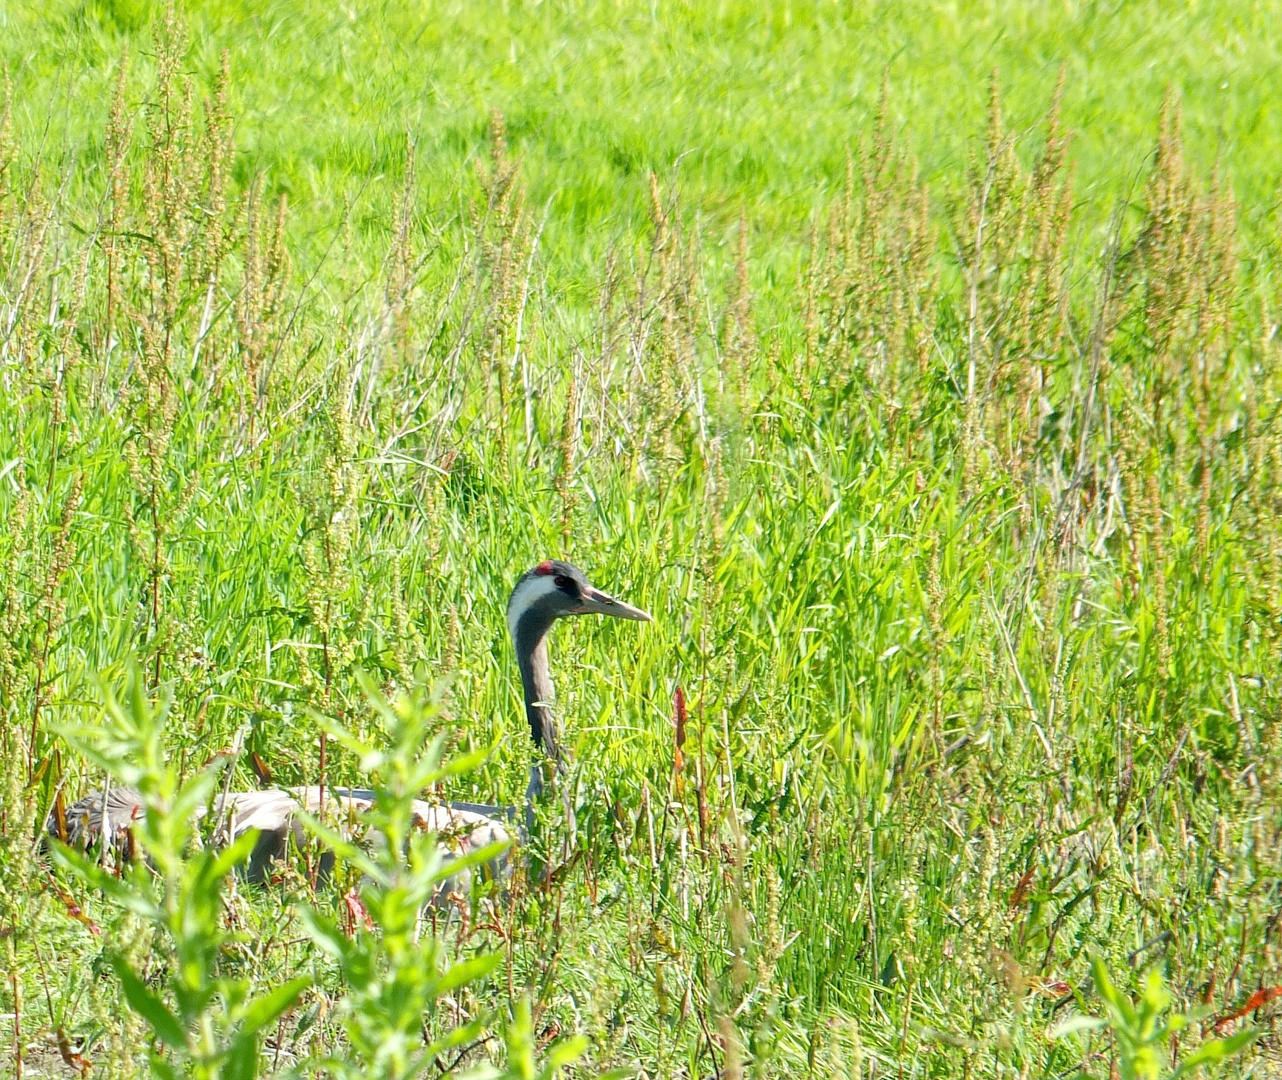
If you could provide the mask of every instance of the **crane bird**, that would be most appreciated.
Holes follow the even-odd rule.
[[[568,562],[547,559],[525,573],[517,582],[507,604],[507,621],[521,676],[526,716],[539,761],[532,764],[527,795],[526,827],[533,819],[533,803],[544,790],[544,769],[548,765],[559,771],[564,769],[564,757],[552,708],[553,692],[546,641],[555,620],[572,615],[596,614],[643,622],[651,621],[651,615],[592,586],[583,571]],[[249,880],[265,881],[272,861],[284,854],[291,833],[301,840],[300,808],[316,815],[326,803],[344,820],[353,820],[373,804],[373,791],[314,785],[303,787],[222,794],[213,799],[212,811],[221,822],[214,836],[215,842],[230,842],[253,828],[260,834],[247,867]],[[50,817],[47,830],[83,850],[99,840],[109,848],[128,843],[133,822],[144,816],[144,804],[139,792],[125,787],[109,787],[84,797],[67,808],[63,824]],[[437,834],[446,850],[456,856],[511,837],[506,824],[512,813],[499,806],[460,802],[437,804],[414,801],[415,825]],[[446,882],[441,892],[467,891],[466,881]]]

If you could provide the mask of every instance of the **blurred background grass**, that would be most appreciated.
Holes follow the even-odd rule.
[[[985,121],[988,77],[998,71],[1010,127],[1027,128],[1044,114],[1061,67],[1065,70],[1063,120],[1075,137],[1076,194],[1088,222],[1103,223],[1117,195],[1136,184],[1155,139],[1157,110],[1168,85],[1181,97],[1187,145],[1197,161],[1220,164],[1234,185],[1251,230],[1276,206],[1282,135],[1282,46],[1275,31],[1282,9],[1277,3],[1117,2],[793,3],[364,3],[309,5],[282,0],[241,4],[199,1],[185,7],[192,29],[191,71],[212,80],[221,50],[230,48],[239,178],[264,173],[267,191],[288,193],[299,233],[325,233],[351,205],[357,224],[385,221],[385,176],[398,172],[405,131],[418,142],[420,178],[430,203],[447,207],[485,135],[490,109],[502,110],[535,206],[549,208],[543,246],[559,276],[580,281],[611,240],[646,227],[644,174],[679,168],[686,203],[728,228],[744,204],[759,234],[765,267],[786,254],[811,212],[843,183],[847,148],[872,119],[884,75],[892,81],[891,121],[934,191],[957,187]],[[98,155],[119,53],[129,43],[145,48],[156,6],[143,0],[5,1],[0,4],[0,50],[15,85],[15,130],[26,147],[43,143],[49,154]]]

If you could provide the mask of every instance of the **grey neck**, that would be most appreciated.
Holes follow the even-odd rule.
[[[526,830],[532,834],[535,824],[534,804],[542,798],[546,780],[550,781],[553,774],[548,769],[555,769],[555,775],[562,776],[566,768],[559,741],[555,720],[551,706],[553,691],[548,662],[547,636],[554,619],[535,611],[528,611],[517,624],[514,636],[514,643],[523,684],[526,712],[535,744],[554,764],[550,766],[546,760],[532,765],[526,796]],[[569,785],[563,785],[561,791],[567,829],[564,859],[573,848],[576,829],[572,794]]]
[[[553,620],[531,610],[525,614],[517,624],[514,643],[523,684],[526,713],[535,745],[547,756],[560,761],[561,753],[555,721],[551,707],[553,691],[548,662],[547,635]]]

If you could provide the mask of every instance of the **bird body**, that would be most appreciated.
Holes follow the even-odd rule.
[[[558,771],[565,767],[552,708],[552,690],[546,636],[558,618],[583,614],[600,614],[637,621],[650,621],[650,615],[594,588],[577,566],[552,559],[535,566],[518,580],[507,605],[507,623],[516,653],[532,740],[544,760],[532,766],[527,798],[527,823],[532,820],[532,803],[543,790],[543,764],[549,760]],[[343,830],[372,806],[376,795],[371,790],[312,786],[219,794],[198,816],[212,812],[217,822],[214,843],[230,842],[253,828],[259,837],[248,863],[248,878],[253,881],[266,881],[272,862],[285,854],[290,836],[303,839],[299,810],[326,818]],[[463,802],[437,803],[415,800],[412,807],[415,826],[435,834],[448,856],[453,858],[513,839],[510,824],[514,812],[497,806]],[[109,849],[127,843],[134,823],[146,813],[141,794],[126,787],[111,787],[85,796],[66,809],[64,841],[84,850],[96,842]],[[470,876],[467,872],[445,882],[437,898],[470,891]],[[46,827],[52,836],[62,831],[52,816]]]
[[[198,820],[212,813],[216,822],[212,841],[219,846],[255,829],[259,837],[247,862],[247,879],[260,883],[268,880],[273,862],[285,856],[290,838],[301,844],[305,837],[299,810],[346,831],[373,805],[377,794],[371,790],[326,786],[323,806],[319,785],[218,794],[209,807],[199,807],[194,816]],[[513,837],[503,822],[504,808],[472,803],[434,803],[414,799],[411,805],[413,826],[436,835],[449,857],[459,857],[495,843],[508,843]],[[66,809],[66,843],[83,850],[100,841],[106,849],[128,849],[133,824],[146,814],[142,794],[128,787],[112,787],[84,797]],[[443,892],[466,891],[469,880],[448,882]],[[108,827],[103,829],[104,808]]]

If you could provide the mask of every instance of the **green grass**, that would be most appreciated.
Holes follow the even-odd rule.
[[[166,791],[234,747],[233,784],[253,788],[252,753],[285,785],[318,779],[322,713],[374,746],[397,738],[360,683],[363,670],[387,693],[445,679],[446,708],[430,721],[459,754],[493,747],[479,767],[443,781],[449,797],[520,804],[531,759],[503,606],[521,571],[557,554],[656,618],[647,626],[569,620],[551,644],[579,827],[575,856],[550,883],[518,877],[494,905],[440,929],[450,963],[493,950],[500,966],[426,1012],[431,1034],[474,1020],[490,1036],[467,1060],[505,1059],[497,1032],[585,1034],[584,1077],[619,1067],[657,1076],[1105,1076],[1120,1045],[1155,1044],[1106,993],[1115,1033],[1049,1035],[1069,1014],[1102,1012],[1089,971],[1096,954],[1130,995],[1159,971],[1179,1008],[1223,1015],[1282,979],[1278,946],[1282,558],[1274,163],[1279,124],[1268,8],[998,4],[943,8],[519,6],[364,10],[192,5],[189,51],[154,42],[146,5],[0,6],[0,45],[13,83],[10,166],[0,143],[0,759],[7,782],[0,821],[0,1029],[33,1071],[74,1068],[55,1048],[60,1031],[101,1076],[146,1068],[145,1026],[121,996],[126,967],[162,997],[178,984],[168,933],[246,1003],[305,975],[313,984],[267,1038],[263,1069],[316,1073],[330,1053],[363,1070],[380,988],[301,925],[344,918],[359,859],[316,888],[298,861],[272,890],[229,884],[222,926],[148,920],[30,853],[47,809],[101,780],[79,748],[103,712],[94,674],[120,685],[135,665],[168,710]],[[222,48],[230,48],[234,156],[210,150],[207,111]],[[1226,1072],[1263,1077],[1278,1066],[1273,1003],[1251,1013],[1265,1036]],[[114,66],[126,48],[132,65],[121,108],[133,125],[111,195]],[[1067,169],[1043,119],[1063,62]],[[361,755],[327,740],[326,779],[362,780]],[[361,953],[409,971],[404,926]],[[184,889],[192,874],[161,843],[155,889]],[[1177,87],[1184,132],[1156,142],[1166,85]],[[1005,118],[987,143],[991,68],[999,68]],[[1210,1044],[1210,1019],[1178,1034],[1182,1057]],[[531,846],[556,851],[563,825],[548,810]],[[488,148],[491,108],[506,116],[507,156]],[[1236,211],[1208,181],[1217,160],[1234,186]],[[690,704],[681,746],[673,720],[678,687]],[[198,105],[189,130],[180,103],[187,73]],[[891,81],[883,132],[874,121],[884,71]],[[272,214],[282,192],[290,207],[276,246]],[[405,132],[416,141],[413,184],[406,181]],[[163,110],[157,70],[180,91]],[[752,238],[736,267],[740,212]],[[242,202],[261,173],[257,211]]]
[[[842,184],[847,148],[869,129],[884,74],[892,81],[891,118],[933,188],[956,188],[985,121],[987,78],[998,71],[1013,129],[1028,127],[1043,115],[1063,64],[1065,121],[1076,137],[1077,192],[1091,221],[1106,221],[1114,199],[1141,175],[1155,138],[1157,110],[1168,85],[1181,95],[1189,146],[1199,161],[1223,163],[1253,224],[1278,200],[1274,162],[1282,148],[1282,103],[1272,73],[1282,70],[1272,5],[1129,3],[784,4],[534,4],[306,5],[270,0],[250,5],[206,2],[189,5],[193,43],[187,66],[207,82],[217,70],[221,49],[230,49],[240,177],[264,172],[269,189],[289,193],[299,231],[322,233],[307,249],[315,255],[349,201],[364,209],[367,223],[384,222],[389,177],[398,174],[405,131],[417,139],[423,188],[432,207],[447,208],[484,137],[490,109],[503,110],[536,207],[549,207],[544,249],[559,274],[581,281],[611,244],[645,226],[645,173],[679,168],[688,203],[728,227],[745,203],[767,253],[801,235],[803,221]],[[130,1],[42,4],[0,4],[1,48],[16,88],[16,125],[24,145],[92,156],[100,142],[119,54],[130,41],[146,46],[149,5]]]

